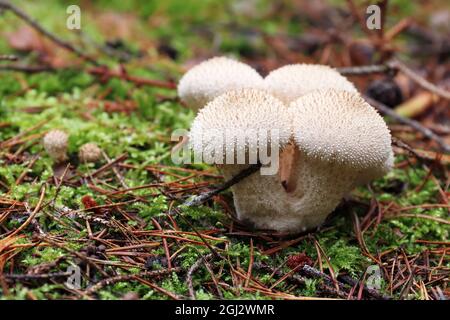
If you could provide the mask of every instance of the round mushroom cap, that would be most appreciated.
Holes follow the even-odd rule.
[[[331,89],[327,90],[317,90],[303,96],[291,103],[289,107],[293,123],[293,134],[294,140],[298,147],[306,156],[338,165],[351,170],[356,170],[366,177],[361,181],[366,181],[384,174],[389,170],[393,160],[390,131],[383,119],[374,108],[369,105],[359,94]]]
[[[86,143],[80,147],[78,155],[79,159],[82,163],[87,162],[95,162],[101,159],[102,155],[102,151],[97,144],[93,143]]]
[[[205,61],[197,65],[188,71],[180,80],[178,86],[178,94],[182,101],[188,105],[192,109],[197,110],[201,108],[218,96],[230,90],[245,88],[258,88],[262,86],[263,80],[260,74],[248,65],[225,57],[216,57]]]
[[[303,95],[314,90],[323,89],[333,89],[352,92],[357,92],[357,90],[351,82],[334,69],[328,66],[323,65],[305,64],[294,64],[284,66],[269,73],[264,80],[264,88],[287,104],[293,101]]]
[[[68,134],[63,131],[55,129],[50,131],[44,136],[43,141],[43,145],[46,151],[54,161],[63,161],[67,158],[68,138]]]
[[[277,148],[277,152],[287,144],[291,136],[291,132],[289,113],[286,106],[280,101],[271,95],[261,90],[248,88],[230,91],[216,98],[199,111],[192,124],[189,136],[189,140],[191,147],[196,154],[209,155],[213,154],[217,156],[213,163],[222,165],[227,151],[235,154],[255,154],[260,150],[272,150],[273,146]]]

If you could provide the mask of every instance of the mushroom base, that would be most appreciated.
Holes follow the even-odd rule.
[[[310,159],[301,154],[296,160],[292,172],[295,183],[295,189],[288,193],[283,187],[279,175],[262,175],[258,172],[248,177],[232,187],[237,218],[243,222],[252,224],[255,228],[287,233],[297,233],[306,231],[320,226],[331,212],[335,209],[346,194],[357,185],[359,175],[356,171],[344,170],[339,166]],[[230,178],[244,169],[247,165],[225,165],[221,168],[226,179]]]

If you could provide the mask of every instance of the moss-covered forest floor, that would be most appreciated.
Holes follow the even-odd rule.
[[[449,20],[438,15],[449,11],[446,1],[421,2],[401,0],[393,1],[382,11],[385,18],[383,32],[366,30],[359,21],[366,8],[363,1],[157,1],[79,1],[82,19],[80,32],[66,29],[66,7],[75,1],[23,1],[14,1],[15,6],[37,21],[40,26],[70,44],[70,50],[40,33],[8,8],[0,12],[0,299],[296,299],[327,298],[350,299],[443,299],[449,296],[449,170],[450,120],[449,100],[443,96],[450,87]],[[250,230],[233,219],[232,191],[227,190],[196,206],[180,206],[186,199],[214,189],[224,181],[215,167],[204,165],[174,165],[169,154],[176,143],[169,140],[174,129],[188,129],[195,114],[178,101],[175,83],[190,66],[213,55],[231,55],[251,65],[263,74],[285,64],[302,62],[327,64],[335,67],[382,66],[378,71],[359,74],[362,69],[340,69],[379,109],[392,114],[385,117],[394,138],[396,168],[383,178],[352,192],[318,231],[287,237],[279,234]],[[69,160],[57,166],[43,149],[42,138],[51,129],[61,129],[69,135]],[[77,150],[87,142],[97,143],[105,154],[96,164],[80,163]],[[73,267],[79,268],[82,277],[79,288],[66,284]],[[425,78],[434,85],[422,84]]]

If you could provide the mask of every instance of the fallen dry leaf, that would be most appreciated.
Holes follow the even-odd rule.
[[[280,179],[282,185],[288,193],[294,191],[296,186],[296,180],[293,175],[294,165],[299,156],[297,147],[293,143],[289,143],[285,149],[281,152],[280,157],[279,171]]]
[[[52,67],[56,68],[67,67],[76,64],[79,60],[71,53],[55,44],[55,43],[47,39],[32,28],[28,26],[22,26],[17,30],[6,35],[9,44],[13,49],[24,52],[33,52],[37,53],[39,62]]]

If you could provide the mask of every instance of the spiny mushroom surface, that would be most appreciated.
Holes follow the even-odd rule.
[[[279,131],[280,144],[283,145],[289,140],[291,133],[287,108],[282,102],[263,91],[256,89],[240,89],[227,92],[206,105],[206,107],[200,110],[192,124],[189,137],[195,151],[197,151],[209,154],[217,148],[222,151],[226,146],[221,144],[226,138],[225,134],[230,132],[229,142],[231,143],[237,140],[248,138],[247,133],[260,132],[272,132]],[[257,150],[258,146],[246,143],[236,143],[234,150],[239,151],[252,152]]]
[[[329,89],[315,91],[291,103],[289,109],[292,116],[294,140],[300,150],[309,157],[321,161],[343,165],[352,170],[356,170],[357,174],[367,176],[371,179],[387,172],[392,165],[393,157],[390,132],[385,122],[375,109],[362,99],[359,94]]]
[[[300,232],[319,226],[336,207],[344,196],[355,187],[382,176],[392,168],[394,158],[392,150],[390,133],[382,117],[360,97],[353,85],[333,69],[325,66],[311,65],[292,65],[275,70],[264,81],[264,89],[246,88],[235,90],[224,89],[225,93],[216,97],[198,112],[190,130],[189,141],[196,157],[201,154],[203,162],[219,165],[226,180],[234,176],[250,165],[250,159],[261,161],[260,150],[272,150],[269,159],[284,162],[284,154],[293,154],[287,163],[290,181],[283,180],[283,172],[267,174],[255,173],[231,187],[238,219],[260,229],[268,229],[290,233]],[[268,148],[270,132],[278,133],[275,150]],[[255,131],[266,132],[264,141],[260,136],[255,140]],[[244,154],[244,162],[236,154]]]
[[[269,73],[264,80],[264,89],[266,90],[287,104],[293,101],[303,95],[311,91],[321,89],[333,89],[352,92],[358,92],[353,84],[333,68],[324,65],[304,64],[293,64],[284,66]]]
[[[288,143],[291,133],[289,114],[285,105],[274,97],[262,91],[254,89],[242,89],[225,93],[212,101],[204,108],[200,110],[192,125],[189,136],[189,142],[195,154],[211,155],[212,162],[220,167],[226,180],[237,174],[250,165],[249,155],[257,155],[256,159],[262,162],[260,151],[270,143],[274,145],[268,149],[272,151],[268,153],[277,164],[279,151]],[[284,214],[283,210],[286,194],[275,171],[270,174],[264,175],[260,172],[253,174],[232,187],[234,202],[238,219],[250,223],[259,228],[276,229],[278,216]],[[263,135],[258,135],[258,143],[252,143],[252,136],[255,132],[260,133],[267,133],[267,137],[278,137],[277,141],[270,139],[265,140]],[[246,157],[244,163],[238,163],[236,155],[240,152],[245,153]],[[232,163],[228,163],[226,156],[227,150],[232,150],[234,155]]]
[[[284,224],[287,230],[298,230],[307,229],[320,225],[325,219],[337,206],[342,198],[355,187],[368,182],[373,179],[381,177],[391,169],[394,159],[391,144],[391,136],[386,124],[379,114],[357,94],[343,91],[327,90],[318,90],[305,95],[290,104],[289,109],[293,123],[293,137],[299,153],[293,172],[295,174],[296,188],[289,196],[290,200],[288,206],[292,215],[290,225]]]
[[[51,130],[44,136],[43,140],[43,144],[46,151],[55,162],[62,162],[67,160],[68,136],[64,131],[58,130]]]
[[[178,87],[178,94],[182,101],[187,104],[190,108],[197,110],[203,107],[215,98],[224,93],[231,90],[245,88],[258,88],[262,86],[263,78],[254,69],[247,65],[238,61],[224,57],[216,57],[205,61],[195,66],[191,69],[180,79]]]
[[[248,163],[226,163],[227,146],[237,153],[242,150],[247,156],[258,152],[261,144],[246,143],[239,145],[235,141],[248,141],[249,136],[244,130],[278,130],[280,139],[277,145],[281,150],[288,145],[291,134],[298,154],[294,159],[292,173],[295,186],[287,193],[278,174],[263,175],[256,173],[248,177],[232,187],[234,202],[238,219],[260,229],[269,229],[290,233],[300,232],[319,226],[336,207],[344,196],[358,185],[366,183],[385,174],[391,168],[393,160],[390,132],[381,116],[356,93],[332,90],[317,90],[303,96],[293,102],[287,107],[279,100],[267,93],[253,89],[243,89],[229,92],[215,99],[199,112],[193,123],[190,133],[190,142],[194,152],[206,155],[210,162],[220,166],[227,180],[247,167]]]
[[[101,159],[102,153],[101,149],[99,148],[97,144],[93,143],[86,143],[80,147],[78,155],[79,159],[82,163],[87,162],[95,162]]]

